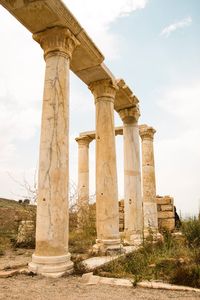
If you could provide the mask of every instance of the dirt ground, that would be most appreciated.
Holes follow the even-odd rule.
[[[200,294],[193,292],[181,292],[135,288],[120,287],[104,285],[95,285],[89,286],[82,283],[81,277],[70,276],[57,279],[47,278],[40,276],[17,275],[9,278],[0,278],[0,300],[12,300],[16,299],[21,300],[79,300],[77,299],[86,300],[112,300],[110,299],[119,300],[117,299],[124,300],[126,299],[131,300],[143,299],[148,300],[159,300],[174,299],[187,300],[200,299]],[[14,252],[9,252],[4,256],[0,256],[0,268],[1,270],[5,268],[20,266],[25,264],[32,259],[31,258],[32,250],[23,250],[21,249]]]
[[[102,285],[98,285],[88,286],[82,283],[80,277],[74,277],[72,276],[64,278],[54,279],[37,276],[32,277],[23,275],[20,275],[15,277],[4,279],[0,279],[0,300],[11,300],[15,299],[24,300],[76,300],[80,299],[85,300],[101,300],[110,299],[118,300],[131,299],[135,300],[137,299],[154,300],[178,299],[182,300],[189,299],[200,299],[200,295],[192,292],[177,292],[158,290],[154,290],[138,288],[130,288]]]

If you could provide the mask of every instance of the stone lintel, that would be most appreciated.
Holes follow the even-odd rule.
[[[80,133],[79,137],[75,139],[78,139],[86,136],[90,139],[93,140],[97,137],[95,137],[96,132],[94,131],[86,131],[88,132],[84,132]],[[123,127],[116,127],[115,129],[115,133],[116,137],[118,135],[123,135]]]
[[[3,6],[22,24],[33,34],[44,31],[49,28],[51,28],[56,26],[65,27],[69,29],[75,37],[79,40],[80,44],[74,52],[73,58],[71,64],[71,69],[76,75],[76,71],[92,67],[98,65],[102,63],[104,59],[103,55],[73,15],[61,0],[33,0],[29,1],[15,0],[1,0],[0,3]]]
[[[109,80],[115,81],[115,78],[111,71],[108,69],[104,63],[96,65],[92,65],[92,61],[91,63],[91,67],[88,68],[87,65],[83,69],[76,71],[77,76],[85,83],[86,83],[89,87],[90,83],[97,81],[106,79]],[[83,63],[85,60],[84,58]],[[87,61],[86,62],[87,64]]]
[[[142,140],[146,140],[144,139],[150,140],[148,139],[153,140],[154,136],[154,135],[156,132],[156,130],[152,127],[149,126],[145,124],[144,125],[140,125],[139,129],[139,133]]]
[[[104,79],[109,79],[114,81],[114,77],[108,68],[103,64],[104,57],[98,48],[63,2],[59,0],[5,0],[1,0],[0,4],[4,7],[22,24],[32,33],[35,34],[54,27],[64,27],[70,30],[70,31],[76,38],[79,42],[79,44],[74,50],[72,59],[70,65],[71,70],[86,84],[89,85],[92,81],[96,81]],[[137,96],[133,95],[131,90],[122,79],[116,81],[119,88],[116,94],[114,106],[115,110],[117,111],[123,108],[132,106],[138,102]]]
[[[135,96],[130,88],[125,82],[123,79],[118,79],[117,78],[116,83],[118,87],[117,94],[116,92],[115,109],[117,111],[127,108],[132,107],[138,104],[139,102],[138,98]]]
[[[87,136],[93,140],[95,139],[95,136],[96,132],[94,131],[85,131],[87,132],[83,132],[79,134],[79,137],[82,137]],[[170,196],[166,196],[162,197],[157,196],[157,200],[159,203],[163,203],[163,201],[167,201],[167,203],[171,201],[172,198]],[[123,127],[121,126],[117,127],[115,127],[115,133],[116,137],[118,135],[123,135]],[[144,125],[139,125],[139,130],[142,126]],[[159,198],[161,199],[159,202]]]

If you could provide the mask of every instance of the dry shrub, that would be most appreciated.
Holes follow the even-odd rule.
[[[94,205],[89,205],[89,207],[85,208],[83,208],[77,212],[77,211],[72,214],[70,214],[71,221],[70,222],[71,228],[70,226],[69,239],[69,247],[71,252],[74,253],[88,253],[92,246],[95,242],[96,236],[95,213]]]
[[[200,266],[193,264],[191,265],[186,265],[180,266],[176,269],[173,272],[171,278],[171,283],[181,285],[189,286],[197,288],[200,288]]]

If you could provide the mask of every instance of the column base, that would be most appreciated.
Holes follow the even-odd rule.
[[[123,247],[120,241],[120,239],[112,239],[104,240],[96,239],[96,243],[97,244],[93,245],[93,252],[94,254],[105,255],[115,255],[123,252]]]
[[[29,263],[29,270],[34,273],[43,275],[43,276],[56,278],[60,277],[66,274],[71,274],[73,271],[73,262],[70,260],[71,256],[70,254],[65,255],[61,256],[38,256],[34,254],[32,256],[32,262]]]
[[[129,232],[128,231],[126,232],[125,230],[124,234],[125,232],[124,242],[125,244],[137,246],[141,245],[143,241],[143,237],[141,233]]]

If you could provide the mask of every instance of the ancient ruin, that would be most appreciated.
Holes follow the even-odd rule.
[[[133,111],[131,116],[130,109],[129,112],[128,127],[126,122],[123,127],[115,127],[115,136],[120,135],[124,135],[124,201],[119,201],[119,219],[120,223],[119,228],[123,229],[125,236],[125,243],[134,244],[140,243],[143,236],[146,237],[151,233],[159,236],[158,229],[167,229],[171,231],[175,229],[174,208],[173,199],[169,196],[162,197],[156,196],[156,181],[154,159],[153,137],[156,131],[151,127],[147,125],[139,125],[135,124],[135,135],[133,139],[131,135],[134,131],[127,128],[131,127],[131,120],[133,120],[133,125],[135,119],[132,117],[138,110]],[[87,132],[82,132],[76,139],[78,146],[78,198],[79,208],[83,208],[89,204],[89,199],[90,195],[89,190],[89,163],[88,159],[89,155],[89,143],[97,139],[95,131],[89,131]],[[140,147],[139,134],[141,138],[142,158],[142,173],[140,170],[140,166],[139,151]],[[132,237],[128,234],[131,230],[133,227],[133,233]],[[134,200],[134,205],[132,209],[132,205],[131,196]],[[129,130],[131,134],[126,133]],[[133,170],[129,169],[133,166]],[[95,161],[98,165],[98,160]],[[134,167],[136,164],[137,170]]]
[[[0,4],[6,8],[11,14],[33,34],[33,38],[43,50],[46,67],[44,85],[39,164],[36,232],[36,247],[29,268],[32,272],[51,277],[58,277],[73,271],[73,266],[68,249],[68,187],[69,175],[68,168],[69,154],[68,150],[69,144],[69,73],[70,69],[87,85],[94,99],[96,110],[96,209],[97,237],[94,249],[99,252],[119,251],[122,247],[119,232],[118,188],[117,183],[114,110],[118,112],[123,122],[124,148],[124,167],[125,199],[124,203],[125,217],[125,230],[126,240],[131,243],[140,243],[143,235],[143,221],[139,143],[139,132],[138,121],[140,114],[137,98],[123,80],[117,80],[104,63],[104,57],[85,31],[61,0],[11,0],[1,0]],[[146,135],[143,128],[140,132],[143,143],[143,183],[144,218],[145,230],[149,226],[157,230],[157,218],[153,153],[153,131]],[[77,137],[79,148],[79,203],[86,204],[89,195],[88,168],[88,147],[91,140],[91,135]]]

